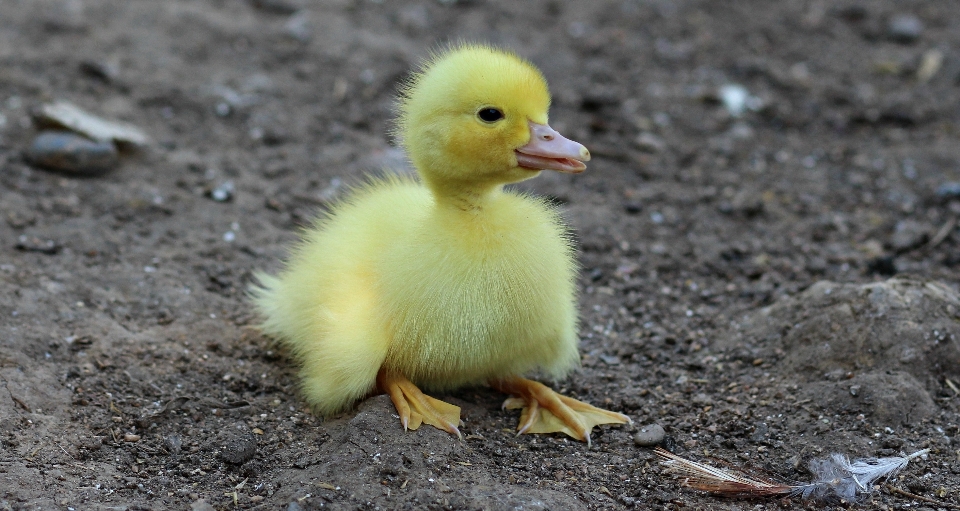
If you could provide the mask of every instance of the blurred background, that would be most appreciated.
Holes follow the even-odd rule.
[[[257,332],[244,292],[254,270],[276,270],[300,227],[367,173],[410,171],[401,147],[388,135],[398,84],[432,51],[454,41],[486,42],[512,49],[541,67],[554,93],[550,125],[590,148],[594,158],[582,176],[546,174],[521,186],[557,202],[580,246],[583,369],[556,388],[666,429],[667,443],[682,452],[740,458],[801,479],[807,458],[832,451],[875,455],[932,446],[935,456],[919,463],[910,491],[958,505],[956,330],[960,194],[960,12],[951,1],[611,1],[173,0],[164,2],[89,0],[0,0],[0,384],[0,502],[14,509],[67,507],[313,509],[322,505],[364,509],[571,508],[680,507],[746,509],[746,505],[683,492],[661,474],[651,452],[634,444],[632,429],[605,429],[590,450],[557,437],[513,437],[515,418],[489,389],[467,389],[450,398],[465,407],[467,442],[462,445],[432,431],[401,436],[382,397],[357,411],[327,423],[304,411],[288,359]],[[908,323],[920,327],[859,351],[821,349],[823,340],[865,339]],[[894,324],[871,323],[887,298],[857,302],[893,276],[887,295],[903,311]],[[834,282],[843,298],[825,303],[808,290],[822,279]],[[790,326],[823,317],[822,330],[792,330]],[[875,506],[902,504],[904,498],[882,493]],[[870,367],[895,372],[890,378],[867,374]]]

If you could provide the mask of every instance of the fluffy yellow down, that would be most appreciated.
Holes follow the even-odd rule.
[[[539,71],[511,54],[483,47],[461,47],[434,58],[411,86],[401,107],[404,142],[423,181],[397,177],[373,180],[353,191],[306,232],[279,276],[258,275],[260,286],[252,290],[254,301],[264,319],[262,331],[284,343],[301,364],[302,390],[314,410],[327,415],[339,412],[374,390],[376,375],[381,368],[398,372],[425,390],[448,389],[506,376],[519,376],[538,369],[552,377],[561,377],[578,362],[574,249],[556,210],[541,199],[502,189],[502,184],[534,176],[538,173],[510,167],[509,157],[530,135],[502,135],[479,141],[490,147],[457,152],[448,142],[431,139],[432,134],[474,130],[476,105],[501,99],[519,114],[545,123],[549,97]],[[508,70],[516,79],[458,90],[466,65],[487,72]],[[524,84],[529,85],[532,107],[509,95],[523,94]],[[465,105],[466,117],[454,106],[443,112],[444,96],[450,105]],[[489,172],[476,160],[489,160]],[[447,65],[460,56],[459,65]]]

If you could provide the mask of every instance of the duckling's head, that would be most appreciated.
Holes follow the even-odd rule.
[[[402,90],[397,130],[413,163],[426,183],[437,192],[467,191],[521,181],[537,176],[541,170],[580,173],[591,156],[585,147],[560,135],[547,125],[550,96],[545,79],[538,69],[513,53],[486,46],[465,44],[453,47],[430,58]]]

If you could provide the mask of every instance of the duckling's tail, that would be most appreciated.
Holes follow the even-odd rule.
[[[364,396],[374,390],[377,372],[385,359],[387,346],[364,313],[372,308],[373,297],[368,286],[352,286],[353,291],[332,296],[308,278],[280,278],[264,274],[256,274],[259,285],[251,287],[250,296],[264,321],[259,325],[264,333],[280,341],[300,364],[301,389],[307,401],[316,412],[328,416],[342,411]]]

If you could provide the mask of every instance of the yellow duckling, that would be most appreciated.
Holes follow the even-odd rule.
[[[254,300],[264,319],[262,330],[285,343],[302,365],[302,390],[315,410],[326,415],[339,412],[376,390],[387,393],[395,404],[404,428],[415,429],[423,422],[458,435],[460,408],[423,394],[418,387],[439,391],[485,382],[512,396],[504,406],[523,409],[519,433],[563,432],[586,442],[594,425],[630,422],[629,418],[558,394],[542,384],[520,377],[537,369],[551,377],[561,377],[578,364],[574,248],[556,210],[541,199],[502,189],[504,185],[536,177],[543,169],[579,174],[591,156],[585,147],[560,135],[546,124],[550,97],[543,75],[534,66],[509,52],[480,45],[459,45],[432,57],[401,93],[397,130],[422,181],[400,177],[373,180],[357,189],[307,231],[279,276],[258,275],[262,287],[253,289]]]

